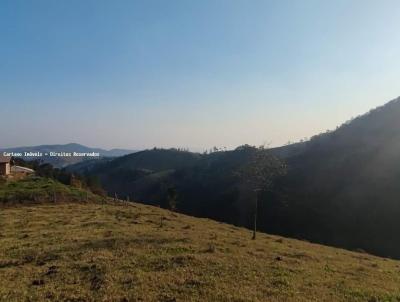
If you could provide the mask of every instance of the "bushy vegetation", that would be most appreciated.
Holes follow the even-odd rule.
[[[27,161],[23,159],[19,158],[13,158],[12,160],[13,164],[33,169],[37,175],[41,177],[53,179],[63,184],[89,190],[94,193],[98,195],[105,195],[99,180],[95,175],[90,175],[75,173],[70,172],[65,169],[55,168],[49,163],[44,163],[39,160]]]
[[[8,181],[0,184],[0,205],[11,205],[20,204],[35,203],[75,201],[79,202],[94,201],[99,201],[101,197],[85,190],[80,189],[76,187],[65,185],[53,179],[35,176],[31,176],[24,179],[16,181]]]

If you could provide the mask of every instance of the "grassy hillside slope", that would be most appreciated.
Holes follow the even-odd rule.
[[[0,301],[209,301],[400,301],[400,262],[392,260],[260,233],[254,242],[248,230],[204,219],[194,218],[145,205],[133,204],[60,203],[0,208]]]

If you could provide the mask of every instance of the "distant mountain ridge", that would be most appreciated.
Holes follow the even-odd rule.
[[[71,143],[67,144],[44,145],[32,146],[28,146],[8,148],[0,148],[0,153],[7,152],[20,153],[24,154],[24,152],[38,152],[43,153],[42,157],[21,156],[22,158],[30,160],[37,159],[41,160],[44,162],[49,163],[57,167],[64,167],[71,164],[75,164],[86,160],[100,158],[105,158],[107,157],[112,158],[126,155],[132,153],[136,152],[136,150],[120,149],[115,149],[107,150],[99,148],[94,148],[75,143]],[[46,156],[45,153],[55,152],[62,153],[60,152],[71,153],[75,152],[80,153],[99,153],[99,157],[67,157],[53,156],[55,157]]]

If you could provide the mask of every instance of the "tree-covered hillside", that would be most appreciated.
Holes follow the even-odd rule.
[[[286,175],[275,178],[272,186],[263,188],[259,195],[258,225],[261,230],[275,233],[353,249],[363,249],[383,256],[400,257],[400,243],[397,238],[397,231],[400,227],[400,116],[400,100],[398,99],[344,124],[333,131],[318,135],[300,144],[262,151],[282,158],[287,167]],[[205,154],[191,153],[186,151],[154,149],[133,154],[92,167],[88,173],[99,177],[106,191],[110,194],[167,207],[171,190],[176,192],[177,210],[193,215],[212,218],[247,227],[251,226],[254,213],[254,195],[244,188],[245,181],[236,175],[239,168],[245,164],[257,149],[249,146],[243,146],[231,151],[221,151]]]
[[[400,227],[400,169],[400,100],[397,99],[340,127],[336,131],[316,137],[310,140],[301,154],[288,158],[289,173],[282,181],[279,194],[276,195],[276,199],[289,205],[278,214],[284,219],[285,234],[331,244],[353,248],[362,248],[385,256],[400,257],[400,243],[396,232]],[[282,228],[275,225],[275,229]]]

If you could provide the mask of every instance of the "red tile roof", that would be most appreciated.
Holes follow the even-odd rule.
[[[11,159],[11,157],[7,157],[2,155],[0,155],[0,163],[9,163]]]

